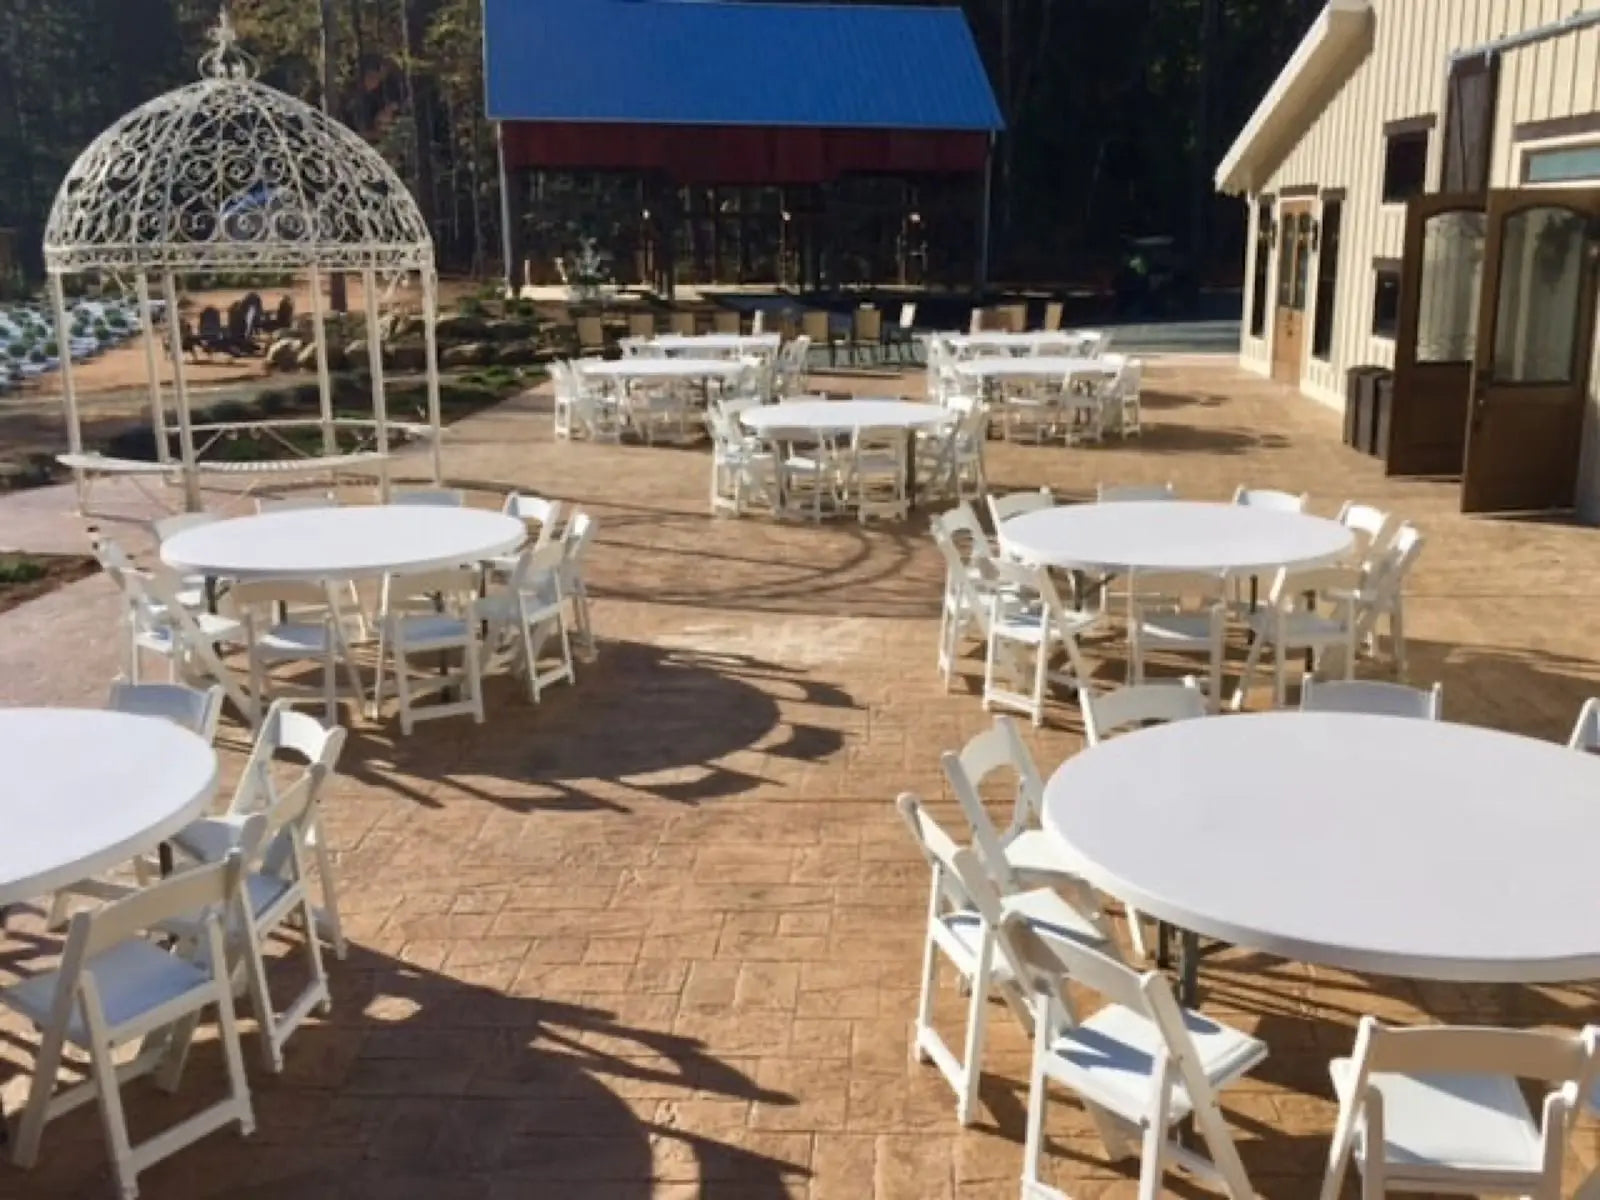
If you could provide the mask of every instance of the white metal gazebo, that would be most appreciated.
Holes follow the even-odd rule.
[[[145,473],[181,470],[186,507],[200,507],[199,475],[224,465],[197,462],[178,306],[180,278],[189,275],[302,272],[309,277],[321,409],[322,457],[250,466],[292,473],[373,463],[387,499],[390,443],[378,306],[384,287],[413,272],[420,276],[433,476],[438,480],[440,409],[436,338],[437,280],[432,241],[415,202],[394,170],[357,134],[309,105],[257,81],[252,60],[239,49],[225,8],[201,64],[201,79],[134,108],[97,137],[70,168],[51,209],[43,246],[60,346],[67,347],[70,332],[63,282],[68,274],[95,273],[133,284],[146,330],[145,347],[153,426],[160,464],[85,456],[69,354],[60,356],[71,464],[82,495],[85,471]],[[340,455],[334,405],[320,280],[327,272],[360,274],[366,312],[366,346],[371,376],[373,451]],[[167,404],[163,397],[151,304],[152,285],[158,286],[164,302],[181,462],[170,462]]]

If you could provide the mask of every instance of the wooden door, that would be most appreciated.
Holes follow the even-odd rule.
[[[1488,233],[1462,491],[1463,512],[1547,511],[1574,508],[1600,272],[1600,189],[1548,188],[1490,192],[1488,207]]]
[[[1313,254],[1311,247],[1312,201],[1295,201],[1283,203],[1279,220],[1278,283],[1273,334],[1272,374],[1274,379],[1297,386],[1300,380],[1305,348],[1308,275]]]
[[[1415,196],[1408,204],[1396,338],[1395,377],[1387,447],[1383,449],[1389,475],[1459,476],[1463,470],[1487,226],[1483,194]]]

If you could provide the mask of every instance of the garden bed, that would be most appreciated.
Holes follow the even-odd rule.
[[[4,613],[25,603],[95,573],[99,567],[93,556],[9,553],[0,553],[0,613]]]

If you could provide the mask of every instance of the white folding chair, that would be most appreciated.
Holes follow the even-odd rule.
[[[856,508],[858,521],[863,524],[874,518],[904,520],[908,512],[906,439],[903,432],[892,429],[858,429],[853,434],[843,460],[843,489],[847,502]]]
[[[1054,892],[1043,888],[1000,899],[973,851],[961,848],[926,812],[919,798],[907,792],[897,799],[896,806],[932,871],[918,1005],[915,1016],[914,1053],[918,1062],[933,1062],[956,1092],[958,1122],[968,1126],[975,1116],[990,996],[996,991],[1026,1029],[1031,1029],[1032,1015],[1017,973],[1003,958],[997,962],[995,932],[1004,916],[1015,912],[1021,921],[1045,923],[1060,929],[1065,937],[1079,937],[1091,944],[1104,944],[1102,935]],[[933,1007],[940,956],[952,965],[969,991],[962,1055],[953,1053],[932,1023]]]
[[[321,797],[336,768],[347,735],[342,727],[326,727],[308,714],[295,711],[287,700],[274,701],[254,742],[235,789],[224,810],[192,822],[170,840],[177,852],[197,862],[216,862],[240,847],[245,825],[250,817],[268,811],[279,792],[305,778],[311,788],[308,837],[322,900],[318,916],[318,931],[325,933],[337,959],[345,959],[348,946],[342,927],[332,849],[320,819]],[[288,784],[275,779],[274,766],[290,759]]]
[[[255,507],[258,514],[266,513],[333,508],[338,506],[337,498],[328,493],[288,496],[264,496],[255,498]]]
[[[307,695],[307,688],[272,677],[272,669],[282,664],[318,663],[322,673],[320,693],[328,723],[338,721],[338,671],[343,666],[355,702],[359,705],[363,699],[362,686],[344,632],[345,617],[338,604],[333,585],[296,581],[238,582],[230,592],[230,602],[243,621],[243,636],[249,663],[250,689],[258,707],[270,703],[270,691],[282,692],[286,686],[296,688],[299,695]]]
[[[1568,749],[1586,752],[1600,752],[1600,698],[1590,698],[1583,704],[1568,741]]]
[[[1258,1039],[1177,1004],[1167,978],[1157,970],[1141,975],[1100,949],[1007,914],[997,935],[1008,957],[1034,974],[1034,1047],[1024,1156],[1023,1197],[1061,1197],[1040,1179],[1047,1091],[1051,1081],[1066,1086],[1086,1104],[1110,1155],[1118,1158],[1129,1141],[1140,1142],[1140,1200],[1156,1200],[1168,1167],[1180,1168],[1221,1189],[1233,1200],[1254,1200],[1255,1195],[1219,1105],[1216,1094],[1245,1076],[1268,1056],[1268,1046]],[[1062,1001],[1067,980],[1104,998],[1108,1004],[1080,1023]],[[1175,1139],[1176,1126],[1191,1116],[1211,1156],[1207,1158]]]
[[[1236,489],[1231,501],[1232,505],[1258,508],[1285,513],[1304,513],[1309,500],[1307,493],[1296,494],[1274,489],[1250,488],[1240,484]]]
[[[465,496],[461,489],[438,487],[423,487],[425,488],[399,489],[392,492],[388,502],[392,505],[442,507],[462,507],[465,503]]]
[[[973,631],[987,644],[990,607],[990,592],[995,585],[994,574],[985,567],[992,557],[988,541],[969,505],[964,502],[957,509],[935,516],[930,523],[930,531],[945,562],[946,574],[942,606],[938,665],[947,691],[954,670],[962,639]]]
[[[564,507],[560,501],[522,494],[514,491],[507,495],[502,507],[502,512],[530,526],[529,533],[534,539],[533,544],[542,547],[557,538]],[[513,563],[517,556],[507,556]]]
[[[1001,894],[1009,894],[1035,887],[1054,887],[1066,890],[1075,909],[1109,942],[1110,930],[1092,888],[1082,879],[1077,863],[1041,827],[1044,786],[1038,770],[1011,719],[998,715],[991,728],[969,740],[960,752],[945,752],[941,757],[942,767],[972,832],[979,854]],[[1005,831],[996,829],[980,794],[986,780],[999,772],[1015,775],[1012,811]]]
[[[78,912],[73,918],[59,965],[0,992],[0,1003],[31,1021],[42,1032],[31,1085],[13,1146],[13,1160],[23,1168],[35,1165],[45,1123],[93,1099],[98,1101],[119,1193],[126,1200],[138,1196],[138,1175],[147,1168],[223,1126],[236,1122],[244,1136],[254,1132],[254,1120],[240,1049],[223,929],[226,913],[239,907],[242,864],[236,853],[220,863],[184,872],[102,908]],[[219,1039],[229,1084],[227,1097],[136,1146],[130,1142],[120,1091],[121,1083],[153,1072],[164,1091],[176,1090],[192,1034],[201,1012],[214,1005],[217,1011]],[[199,937],[193,953],[180,957],[141,935],[188,917]],[[64,1046],[70,1041],[89,1057],[88,1078],[56,1091]],[[119,1047],[138,1041],[141,1049],[131,1060],[117,1061]]]
[[[1357,535],[1356,560],[1364,564],[1373,561],[1388,548],[1399,522],[1392,515],[1372,505],[1347,500],[1342,506],[1336,520]]]
[[[1089,676],[1078,649],[1077,636],[1097,622],[1099,615],[1067,609],[1045,568],[996,559],[984,567],[994,573],[995,585],[988,595],[990,610],[984,689],[984,708],[1005,707],[1026,713],[1036,727],[1043,723],[1046,683],[1060,683],[1077,690],[1088,685]],[[1051,669],[1058,652],[1065,655],[1068,668],[1065,672]]]
[[[1312,653],[1317,670],[1322,670],[1327,652],[1336,652],[1340,672],[1345,680],[1353,678],[1359,616],[1364,597],[1360,589],[1360,572],[1354,568],[1337,566],[1303,570],[1280,569],[1264,606],[1249,617],[1251,643],[1232,704],[1235,711],[1243,707],[1262,653],[1269,648],[1273,653],[1273,691],[1275,707],[1282,707],[1286,701],[1288,660],[1299,650]]]
[[[1393,1192],[1523,1196],[1536,1200],[1561,1200],[1563,1159],[1569,1135],[1594,1076],[1600,1030],[1591,1024],[1579,1033],[1454,1026],[1395,1028],[1364,1015],[1359,1023],[1352,1058],[1333,1060],[1329,1069],[1340,1107],[1321,1193],[1322,1200],[1337,1200],[1351,1158],[1363,1175],[1362,1196],[1373,1200]],[[1523,1079],[1550,1085],[1537,1120],[1523,1093]]]
[[[1396,683],[1361,680],[1342,680],[1318,682],[1308,677],[1303,683],[1300,700],[1300,711],[1363,714],[1438,721],[1442,717],[1442,684],[1436,682],[1430,689],[1419,689]]]
[[[1120,420],[1120,435],[1124,438],[1138,436],[1142,433],[1142,385],[1143,363],[1140,358],[1128,358],[1118,373],[1116,383],[1118,416]]]
[[[1400,678],[1406,675],[1404,615],[1404,590],[1406,581],[1426,541],[1417,528],[1409,523],[1400,523],[1389,545],[1361,575],[1361,601],[1358,612],[1357,645],[1376,652],[1378,624],[1387,621],[1389,636],[1389,655]]]
[[[1147,485],[1143,484],[1117,485],[1109,485],[1102,483],[1097,486],[1097,503],[1169,501],[1179,499],[1175,484],[1168,482],[1164,484]]]
[[[148,683],[136,684],[118,680],[111,684],[106,704],[107,709],[130,714],[163,718],[198,735],[209,743],[215,740],[224,694],[219,684],[201,689],[170,683]]]
[[[741,430],[737,417],[720,403],[711,403],[707,408],[706,421],[713,445],[709,503],[711,513],[729,512],[741,517],[752,500],[759,501],[771,511],[776,511],[778,503],[777,464],[775,455],[758,439],[747,436]]]
[[[561,588],[564,599],[571,604],[571,614],[567,627],[585,659],[593,661],[597,651],[586,579],[586,569],[589,550],[597,531],[596,521],[586,512],[579,510],[572,515],[563,538],[564,554],[562,563]]]
[[[1053,507],[1056,503],[1053,494],[1047,487],[1033,491],[1016,492],[998,496],[992,493],[986,495],[985,500],[993,528],[998,533],[1004,521],[1016,516]]]
[[[474,615],[477,587],[477,572],[463,568],[415,575],[391,575],[384,578],[379,613],[380,638],[372,703],[374,712],[381,711],[386,665],[392,668],[403,734],[410,735],[416,721],[468,714],[480,725],[484,720],[481,683],[479,623]],[[459,653],[460,667],[429,674],[418,655],[441,659]],[[427,696],[443,697],[423,707],[416,702]]]
[[[1129,682],[1134,685],[1144,684],[1148,657],[1153,653],[1203,655],[1206,663],[1206,699],[1212,711],[1220,711],[1228,611],[1226,575],[1220,574],[1152,572],[1136,571],[1129,577]]]
[[[1208,716],[1208,701],[1191,676],[1178,683],[1150,683],[1124,687],[1095,696],[1088,688],[1079,692],[1086,746],[1092,748],[1108,737],[1126,730]],[[1134,951],[1142,958],[1150,957],[1142,915],[1132,907],[1124,905],[1124,910]]]
[[[486,673],[508,659],[527,677],[531,701],[538,704],[543,689],[559,681],[575,682],[562,579],[565,548],[557,542],[524,550],[505,585],[492,590],[477,602],[476,611],[485,624],[484,647]],[[547,645],[553,642],[557,651],[554,665],[539,667]]]

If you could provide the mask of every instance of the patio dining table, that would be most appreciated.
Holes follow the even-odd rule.
[[[615,360],[577,360],[576,367],[586,377],[620,382],[672,380],[685,381],[728,381],[746,369],[747,363],[738,358],[686,357],[629,357]]]
[[[647,343],[670,355],[698,356],[755,353],[770,355],[776,354],[781,344],[781,335],[777,333],[749,334],[712,334],[698,335],[674,334],[659,334]]]
[[[896,429],[904,431],[907,444],[906,465],[907,505],[914,509],[916,505],[916,456],[913,441],[917,430],[934,428],[950,422],[954,415],[951,410],[935,404],[908,401],[877,399],[819,400],[794,400],[748,408],[740,413],[741,422],[756,434],[772,437],[794,432],[807,433],[851,434],[864,429]]]
[[[1053,382],[1071,382],[1079,378],[1103,378],[1116,374],[1120,367],[1103,359],[1053,355],[995,356],[973,358],[955,363],[952,368],[957,374],[985,382],[1003,379],[1047,380]]]
[[[1180,988],[1182,1003],[1195,1003],[1199,936],[1295,961],[1401,978],[1474,983],[1572,982],[1600,979],[1600,894],[1592,884],[1592,844],[1600,759],[1561,746],[1486,728],[1444,722],[1339,713],[1277,712],[1180,721],[1114,738],[1070,758],[1052,775],[1045,792],[1043,824],[1096,888],[1181,931]]]

